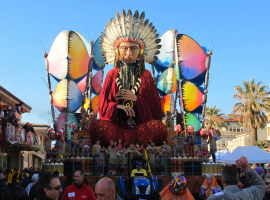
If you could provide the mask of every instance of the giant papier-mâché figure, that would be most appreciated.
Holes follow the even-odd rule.
[[[98,108],[100,119],[93,122],[90,128],[91,141],[101,140],[104,145],[109,145],[109,141],[116,141],[120,139],[126,144],[130,144],[131,140],[136,143],[147,145],[151,141],[155,141],[157,145],[162,144],[162,141],[166,139],[167,135],[166,126],[161,122],[162,114],[160,98],[154,81],[150,71],[145,69],[145,62],[152,64],[157,57],[155,55],[159,53],[158,49],[161,48],[160,42],[159,36],[156,32],[155,28],[151,22],[148,26],[149,20],[145,20],[145,13],[143,12],[140,16],[137,10],[132,17],[130,9],[127,14],[123,10],[121,15],[116,11],[116,18],[109,21],[105,28],[105,33],[101,33],[100,44],[103,55],[106,64],[114,63],[114,68],[108,72],[101,92],[99,98]]]

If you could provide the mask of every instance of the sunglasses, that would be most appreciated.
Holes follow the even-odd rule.
[[[48,189],[60,190],[61,188],[61,186],[56,186],[58,187],[48,187]]]
[[[265,185],[269,185],[270,183],[270,182],[265,182]]]

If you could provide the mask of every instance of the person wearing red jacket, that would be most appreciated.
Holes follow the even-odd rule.
[[[63,195],[62,200],[96,200],[96,197],[92,189],[83,182],[84,176],[84,171],[82,170],[77,170],[74,174],[74,183],[66,188]]]

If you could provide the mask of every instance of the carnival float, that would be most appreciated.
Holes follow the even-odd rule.
[[[213,174],[217,175],[221,173],[221,163],[209,163],[208,143],[212,145],[211,152],[216,151],[214,129],[207,130],[204,126],[204,121],[209,81],[209,74],[212,52],[208,49],[199,45],[194,39],[171,28],[160,37],[152,22],[145,18],[145,13],[136,11],[133,15],[130,9],[127,13],[123,10],[120,15],[117,11],[115,17],[108,21],[100,37],[95,41],[88,41],[79,33],[75,31],[62,31],[55,39],[48,54],[44,53],[53,123],[47,130],[47,136],[44,142],[46,154],[46,160],[43,166],[43,170],[50,171],[58,170],[63,176],[66,171],[73,171],[77,169],[83,169],[87,175],[97,176],[104,175],[109,175],[109,166],[128,168],[132,167],[132,159],[143,159],[137,155],[146,156],[146,167],[151,174],[153,170],[159,176],[163,176],[163,183],[170,180],[170,175],[176,173],[173,180],[175,183],[165,187],[174,194],[180,195],[185,193],[184,185],[189,184],[193,186],[193,192],[199,193],[200,187],[195,185],[203,182],[205,174]],[[121,171],[117,174],[125,175],[130,174],[131,169]],[[103,83],[104,70],[106,66],[110,68]],[[52,88],[51,79],[57,80],[57,88]],[[55,108],[60,112],[60,116],[55,116]],[[131,156],[135,151],[140,153],[135,156]],[[193,181],[194,176],[202,181]],[[173,118],[177,119],[174,127]],[[106,155],[111,155],[109,162]],[[164,191],[162,195],[169,195]],[[180,181],[180,186],[175,184]],[[147,70],[147,66],[152,70]],[[55,143],[53,148],[52,141]]]

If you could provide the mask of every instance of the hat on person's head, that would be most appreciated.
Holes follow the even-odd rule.
[[[141,162],[137,162],[137,166],[142,166],[142,163]]]
[[[38,181],[39,177],[39,173],[38,175],[37,173],[33,175],[31,179],[33,181],[31,182],[35,182]]]
[[[256,169],[255,167],[255,171],[260,175],[264,172],[263,171],[261,168],[257,167]]]

